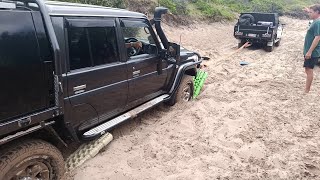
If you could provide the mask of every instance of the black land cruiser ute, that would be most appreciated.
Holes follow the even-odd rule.
[[[239,40],[238,48],[242,46],[247,42],[254,43],[259,43],[265,46],[266,51],[270,52],[274,50],[274,46],[279,46],[280,44],[283,28],[282,24],[279,21],[279,15],[276,13],[258,13],[242,13],[241,14],[234,28],[234,37]]]
[[[0,1],[0,81],[1,87],[0,100],[0,180],[23,179],[60,179],[64,173],[64,160],[59,146],[67,146],[71,142],[80,142],[97,138],[121,123],[162,102],[173,105],[178,101],[188,101],[192,98],[193,90],[193,79],[203,58],[199,54],[183,49],[177,44],[169,42],[161,27],[161,16],[167,12],[167,8],[157,7],[153,18],[150,22],[144,14],[118,9],[89,5],[39,0],[20,0],[18,1]]]

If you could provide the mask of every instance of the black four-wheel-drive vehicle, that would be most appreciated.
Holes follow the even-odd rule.
[[[197,53],[181,49],[179,45],[168,41],[160,25],[162,15],[168,10],[160,7],[155,10],[154,20],[149,21],[145,15],[125,10],[79,4],[37,0],[20,0],[18,1],[0,1],[0,81],[1,87],[0,100],[0,180],[23,179],[60,179],[64,172],[64,161],[60,151],[60,145],[66,146],[71,142],[79,142],[99,137],[112,128],[150,108],[163,102],[172,105],[179,101],[188,101],[192,98],[193,90],[193,79],[202,60]]]
[[[241,13],[241,14],[234,28],[234,37],[239,40],[238,48],[240,47],[246,43],[246,42],[263,44],[266,48],[266,51],[270,52],[274,50],[274,46],[279,46],[280,44],[283,28],[282,24],[279,21],[279,17],[277,13]]]

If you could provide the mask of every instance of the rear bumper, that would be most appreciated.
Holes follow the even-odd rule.
[[[244,40],[250,42],[262,43],[266,43],[272,41],[273,37],[266,38],[264,37],[257,37],[241,36],[233,36],[237,39],[240,40]]]
[[[234,32],[233,34],[236,39],[244,39],[250,42],[269,42],[273,40],[275,35],[275,27],[260,27],[260,26],[249,28],[239,28],[239,26],[237,26],[234,28]]]

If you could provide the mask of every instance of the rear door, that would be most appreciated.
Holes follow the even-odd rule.
[[[81,124],[80,130],[90,127],[121,112],[127,100],[128,87],[127,76],[127,67],[126,63],[120,61],[115,23],[115,19],[111,18],[67,18],[68,30],[67,29],[68,36],[69,60],[67,77],[68,85],[68,94],[70,102],[73,108],[73,118],[77,118],[78,124]],[[85,112],[88,111],[92,108],[97,112],[97,117],[92,117],[92,114]]]
[[[50,83],[48,75],[52,78],[53,69],[51,68],[46,69],[45,61],[52,62],[52,57],[48,45],[43,42],[47,40],[44,30],[42,21],[39,22],[40,12],[34,12],[19,10],[0,10],[0,20],[1,24],[0,29],[0,82],[1,86],[0,101],[0,120],[8,119],[24,115],[50,107],[54,103],[50,102],[50,92],[52,85]],[[33,18],[37,21],[37,29],[35,29]],[[48,50],[48,54],[43,53],[45,48]],[[44,45],[40,48],[38,45]]]
[[[123,37],[127,51],[126,52],[127,56],[129,85],[129,102],[133,102],[142,98],[146,101],[162,93],[167,77],[167,73],[166,69],[168,66],[168,62],[160,58],[159,54],[160,46],[154,33],[148,21],[144,19],[122,19],[120,24]],[[138,41],[142,43],[143,47],[139,50],[130,47],[130,42],[134,42]],[[159,69],[163,68],[164,70]]]

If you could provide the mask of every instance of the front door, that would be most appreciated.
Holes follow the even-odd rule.
[[[73,108],[73,117],[77,119],[79,126],[81,123],[80,130],[85,129],[116,115],[122,110],[127,101],[128,88],[127,73],[127,67],[126,63],[120,61],[118,46],[116,35],[115,19],[103,18],[96,19],[90,18],[73,18],[71,19],[67,19],[68,25],[69,66],[69,71],[67,75],[68,81],[68,93],[70,102]],[[96,112],[97,116],[92,115],[92,111]]]
[[[136,19],[121,19],[121,28],[124,39],[128,61],[127,63],[129,84],[129,103],[141,99],[145,99],[145,101],[153,98],[161,93],[164,87],[167,77],[167,71],[163,71],[161,72],[159,68],[166,68],[167,65],[165,60],[162,60],[158,54],[158,50],[160,49],[160,45],[148,21],[144,20]],[[158,66],[160,62],[163,66]]]

